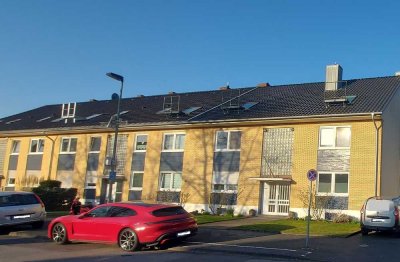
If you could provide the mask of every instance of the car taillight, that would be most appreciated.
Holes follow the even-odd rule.
[[[35,193],[35,196],[36,198],[44,209],[45,206],[41,199],[40,200],[40,196],[39,198]]]
[[[399,222],[399,211],[397,206],[395,206],[394,214],[395,218],[395,226],[398,226]]]

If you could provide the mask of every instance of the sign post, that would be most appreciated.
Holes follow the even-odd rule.
[[[317,171],[313,169],[310,169],[307,173],[307,177],[310,182],[309,191],[309,199],[308,208],[307,223],[306,242],[306,248],[308,248],[309,244],[309,237],[310,219],[310,213],[312,198],[312,182],[316,180],[318,175]]]

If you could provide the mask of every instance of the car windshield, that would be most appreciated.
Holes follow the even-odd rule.
[[[393,202],[389,200],[369,200],[367,204],[367,210],[382,211],[389,211],[393,205]]]

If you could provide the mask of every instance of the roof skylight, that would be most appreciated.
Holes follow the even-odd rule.
[[[37,120],[36,122],[41,122],[51,118],[51,116],[48,116]]]
[[[242,105],[242,107],[244,110],[248,110],[252,107],[258,104],[260,102],[246,102],[246,103]]]
[[[190,107],[182,111],[184,114],[188,115],[201,108],[202,107]]]
[[[11,124],[19,121],[22,119],[13,119],[15,120],[11,120],[5,123],[6,124]]]
[[[103,114],[100,113],[96,113],[98,114],[94,114],[86,117],[85,119],[88,120],[92,119],[101,115]]]

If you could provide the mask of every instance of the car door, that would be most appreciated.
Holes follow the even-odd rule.
[[[129,224],[129,217],[135,215],[135,212],[132,210],[124,207],[112,206],[103,206],[105,207],[100,207],[88,212],[83,216],[77,218],[73,224],[73,228],[76,239],[96,241],[115,242],[119,233],[121,229]]]
[[[104,234],[108,225],[108,219],[107,214],[111,207],[112,206],[100,206],[88,212],[81,216],[79,216],[75,219],[74,219],[72,223],[73,239],[80,240],[105,241],[107,238]]]

